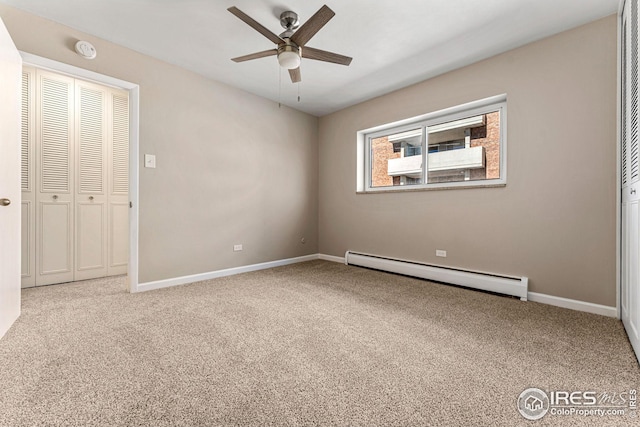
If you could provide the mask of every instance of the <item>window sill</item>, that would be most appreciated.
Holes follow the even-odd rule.
[[[466,189],[491,188],[506,187],[506,183],[495,183],[491,184],[481,184],[467,185],[423,187],[411,188],[395,188],[391,187],[382,189],[370,190],[363,191],[361,190],[356,191],[356,194],[361,195],[379,194],[388,193],[416,192],[427,191],[434,191],[451,190]]]

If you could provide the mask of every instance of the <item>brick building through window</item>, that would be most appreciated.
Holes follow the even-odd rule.
[[[427,183],[438,183],[500,179],[500,111],[488,113],[435,125],[382,136],[371,140],[371,187],[381,187],[423,184],[423,155],[422,134],[424,128],[428,135],[427,166]]]

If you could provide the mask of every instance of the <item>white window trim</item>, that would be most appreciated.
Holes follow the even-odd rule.
[[[505,186],[507,181],[507,141],[506,137],[507,121],[507,94],[502,94],[452,107],[415,117],[363,130],[357,132],[357,170],[356,193],[372,193],[425,190],[439,190],[461,188],[490,187]],[[451,121],[462,119],[495,111],[500,110],[500,178],[498,179],[422,184],[406,186],[371,187],[371,171],[370,140],[379,137],[387,135],[391,132],[396,133],[414,130],[418,127],[428,127]],[[423,163],[425,172],[428,167],[426,163],[428,149],[423,149]],[[428,141],[424,141],[428,136],[423,130],[423,147],[428,146]]]

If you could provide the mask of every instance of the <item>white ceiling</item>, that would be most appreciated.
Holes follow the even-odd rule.
[[[617,12],[619,0],[302,0],[0,0],[5,3],[196,72],[200,74],[315,115],[321,116],[539,39]],[[336,12],[336,16],[309,41],[309,46],[354,57],[350,67],[304,59],[301,66],[302,82],[299,86],[291,83],[287,71],[282,69],[279,91],[279,67],[274,56],[236,64],[229,58],[273,48],[274,44],[225,9],[236,6],[276,34],[282,33],[278,14],[287,9],[298,13],[302,24],[325,3]],[[296,101],[299,89],[301,101]]]

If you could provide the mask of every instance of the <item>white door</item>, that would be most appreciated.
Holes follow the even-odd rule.
[[[640,224],[639,205],[640,185],[635,185],[623,191],[623,200],[622,217],[624,233],[622,239],[623,249],[622,263],[623,267],[621,296],[621,317],[633,348],[640,359],[640,285]]]
[[[112,101],[108,104],[112,107],[109,116],[111,124],[110,128],[111,132],[108,145],[109,151],[109,179],[110,187],[108,200],[109,206],[109,221],[108,232],[109,236],[108,253],[108,275],[126,274],[128,269],[129,247],[129,197],[128,193],[129,145],[129,106],[128,91],[112,89],[110,96]]]
[[[43,71],[37,70],[36,77],[38,88],[36,92],[37,117],[36,136],[37,141],[36,160],[39,166],[36,171],[38,188],[36,194],[36,272],[36,286],[42,285],[74,281],[74,257],[73,250],[74,228],[74,181],[73,176],[74,152],[73,104],[74,100],[74,80],[68,77]]]
[[[106,116],[107,90],[103,87],[76,79],[75,87],[76,95],[75,115],[76,137],[75,142],[77,160],[75,170],[76,178],[75,215],[75,281],[107,276],[107,270],[107,150],[107,132],[108,128]]]
[[[640,74],[639,65],[640,41],[638,31],[639,27],[638,22],[639,15],[638,0],[630,0],[625,3],[622,18],[621,56],[622,60],[621,93],[621,121],[620,125],[621,145],[621,198],[622,202],[621,213],[621,272],[620,307],[621,318],[636,354],[640,361],[640,211],[640,129],[639,80]]]
[[[21,145],[22,160],[21,165],[21,197],[21,222],[22,240],[21,254],[22,288],[35,286],[36,270],[35,258],[36,254],[35,249],[36,240],[35,235],[35,216],[36,206],[35,173],[34,161],[35,155],[35,90],[34,86],[36,69],[29,67],[23,67],[22,76],[22,98]]]
[[[0,338],[5,334],[20,314],[20,282],[21,256],[20,245],[21,233],[20,218],[21,214],[20,191],[20,131],[21,109],[21,76],[22,60],[2,20],[0,20],[0,83],[0,161]]]

